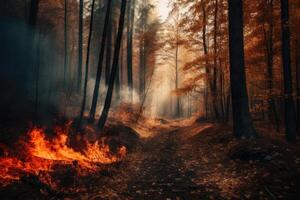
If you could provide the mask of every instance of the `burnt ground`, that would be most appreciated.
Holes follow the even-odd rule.
[[[98,173],[77,179],[73,182],[71,187],[62,188],[60,192],[53,195],[44,191],[42,194],[37,195],[40,189],[35,186],[21,186],[2,190],[0,195],[13,193],[9,199],[123,199],[152,200],[211,199],[300,199],[300,144],[289,144],[285,142],[282,134],[274,132],[271,128],[263,125],[257,125],[261,137],[257,140],[237,140],[233,138],[230,126],[204,123],[193,123],[185,126],[169,124],[153,127],[148,130],[153,133],[151,138],[141,139],[141,143],[131,150],[124,161],[112,166],[108,166]],[[35,187],[35,191],[27,187]]]

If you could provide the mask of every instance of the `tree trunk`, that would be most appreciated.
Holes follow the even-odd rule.
[[[140,67],[139,74],[139,87],[140,85],[139,90],[140,96],[141,98],[144,94],[144,86],[145,82],[144,77],[144,58],[143,60],[144,56],[144,40],[143,37],[140,41],[139,48],[139,60],[140,64],[139,62]]]
[[[206,37],[206,27],[207,21],[206,10],[205,5],[203,0],[201,0],[202,15],[203,15],[202,21],[203,25],[202,30],[202,40],[203,48],[205,59],[205,72],[207,76],[211,75],[210,74],[210,70],[208,64],[209,66],[208,59],[208,51]],[[209,100],[208,98],[209,94],[210,84],[209,78],[210,77],[206,77],[206,84],[204,100],[205,102],[205,111],[206,119],[208,119],[209,115],[209,111],[208,106],[209,108]]]
[[[289,18],[289,4],[287,0],[281,0],[281,17],[282,39],[282,60],[283,64],[284,84],[284,90],[285,112],[285,122],[286,134],[287,140],[291,142],[295,142],[296,140],[297,133],[296,128],[296,123],[294,103],[292,93],[293,92],[292,85],[292,71],[291,67],[290,48],[290,41]]]
[[[94,121],[97,105],[98,98],[99,94],[100,82],[101,78],[102,68],[104,57],[105,47],[108,31],[109,22],[111,10],[112,1],[111,0],[107,0],[107,10],[106,12],[104,26],[102,36],[101,46],[99,56],[98,66],[97,71],[95,85],[94,89],[92,102],[91,109],[89,115],[89,121],[92,122]]]
[[[268,117],[270,121],[275,120],[276,128],[278,131],[279,129],[279,119],[275,104],[275,101],[273,95],[273,54],[274,56],[273,39],[274,24],[273,15],[273,0],[272,0],[267,3],[268,8],[268,12],[269,12],[271,16],[268,20],[268,22],[269,28],[267,32],[264,28],[264,33],[266,46],[267,64],[267,77],[268,97]]]
[[[132,103],[133,100],[133,79],[132,75],[133,73],[132,64],[132,60],[133,42],[133,31],[134,25],[135,7],[135,0],[129,0],[129,5],[127,11],[128,9],[127,16],[127,57],[127,76],[128,82],[129,98]]]
[[[141,16],[142,32],[142,37],[140,40],[140,50],[139,48],[140,54],[140,95],[142,99],[145,94],[146,86],[146,79],[147,69],[146,64],[147,66],[146,60],[147,54],[146,50],[147,42],[145,37],[146,29],[147,31],[148,15],[148,11],[146,7],[146,3],[147,2],[143,1],[144,7],[143,7],[141,12]]]
[[[66,86],[67,82],[66,84],[67,68],[67,62],[68,46],[68,39],[67,35],[68,29],[67,31],[68,26],[67,22],[68,18],[67,15],[68,17],[68,5],[67,0],[65,0],[64,3],[64,61],[63,82],[64,91],[66,91]]]
[[[82,75],[83,55],[82,57],[83,53],[83,10],[84,4],[83,0],[79,0],[79,21],[78,44],[78,61],[77,78],[77,92],[80,92],[82,83]]]
[[[105,125],[110,107],[111,103],[115,80],[118,69],[118,63],[121,45],[123,33],[125,17],[126,9],[126,4],[127,0],[122,0],[120,11],[120,16],[118,29],[117,40],[115,46],[113,61],[113,63],[110,75],[109,84],[107,93],[103,110],[101,116],[99,120],[98,127],[99,129],[103,129]]]
[[[178,90],[179,86],[179,69],[178,62],[179,46],[179,28],[177,25],[176,29],[177,27],[176,34],[176,39],[175,56],[175,91]],[[180,99],[178,95],[176,95],[176,117],[180,117],[181,113],[180,112]]]
[[[214,50],[213,70],[212,77],[211,82],[212,80],[211,86],[212,84],[211,90],[213,107],[216,119],[218,120],[220,119],[220,115],[217,102],[218,95],[217,90],[218,90],[217,85],[217,47],[217,42],[218,22],[217,24],[218,16],[218,0],[215,0],[214,20],[214,33],[213,37],[214,45]]]
[[[233,0],[228,0],[229,22],[229,41],[230,63],[231,92],[232,98],[233,122],[233,133],[235,137],[240,138],[253,138],[257,136],[257,134],[254,128],[252,120],[249,109],[248,101],[248,97],[246,83],[246,78],[244,58],[244,49],[243,26],[243,1],[239,0],[231,1]]]
[[[296,79],[297,95],[297,118],[298,130],[299,133],[300,129],[300,42],[298,38],[296,40],[296,52],[297,50],[296,57]]]
[[[111,68],[111,61],[112,45],[112,17],[109,17],[109,21],[108,30],[107,38],[106,55],[106,60],[105,77],[105,83],[107,87],[109,83],[110,72],[111,70],[110,66]]]
[[[86,105],[87,87],[89,73],[89,69],[90,53],[91,42],[93,26],[94,16],[94,14],[95,0],[93,0],[92,3],[91,13],[89,29],[88,41],[87,52],[86,60],[85,71],[85,77],[84,84],[83,97],[80,114],[79,125],[80,128],[81,126],[84,115],[84,113]]]
[[[38,13],[39,4],[39,0],[31,0],[30,9],[30,11],[28,21],[28,25],[34,28],[36,26]]]
[[[116,98],[115,98],[117,101],[118,103],[120,99],[120,71],[122,59],[122,55],[119,55],[117,71],[116,76],[115,84],[115,88]],[[113,40],[116,41],[117,32],[116,31],[116,25],[113,25]],[[123,40],[123,36],[121,40],[120,54],[122,54],[122,48]],[[125,25],[125,22],[124,23]]]

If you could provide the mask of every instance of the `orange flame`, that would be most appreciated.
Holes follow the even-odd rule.
[[[108,164],[117,162],[123,159],[126,154],[126,149],[123,145],[116,154],[112,154],[108,145],[99,142],[91,143],[87,143],[87,148],[82,152],[78,152],[68,146],[68,138],[66,129],[58,129],[55,131],[58,136],[51,140],[47,139],[43,129],[35,128],[28,133],[29,137],[29,141],[24,146],[24,150],[26,153],[26,158],[21,159],[17,157],[7,156],[0,158],[0,180],[19,180],[20,176],[25,173],[39,174],[42,171],[52,171],[52,167],[55,163],[72,164],[75,160],[79,167],[88,171],[92,171],[96,170],[98,164]]]

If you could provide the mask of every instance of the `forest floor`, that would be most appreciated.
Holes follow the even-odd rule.
[[[107,191],[99,192],[100,185],[93,183],[94,187],[78,196],[78,199],[136,199],[140,200],[153,199],[172,200],[189,199],[300,199],[300,147],[299,143],[291,145],[285,142],[283,135],[270,131],[269,127],[258,125],[261,138],[257,140],[245,141],[238,140],[233,137],[230,126],[207,123],[199,123],[183,121],[171,122],[162,120],[161,125],[150,128],[141,127],[139,132],[149,132],[138,147],[132,151],[111,175],[104,184]]]
[[[287,144],[282,135],[272,131],[263,125],[258,125],[261,137],[257,140],[238,140],[233,137],[229,126],[202,122],[203,123],[177,121],[169,122],[162,119],[161,125],[148,127],[140,125],[134,129],[141,134],[141,142],[128,153],[127,157],[121,163],[111,166],[97,174],[77,181],[75,190],[65,190],[62,194],[55,196],[48,195],[36,196],[36,198],[51,199],[134,199],[140,200],[147,199],[169,200],[198,199],[300,199],[300,144]],[[15,189],[9,188],[5,193],[14,193],[15,199],[27,199],[22,193],[17,194]],[[30,193],[28,199],[34,199]],[[3,189],[0,194],[3,195]]]

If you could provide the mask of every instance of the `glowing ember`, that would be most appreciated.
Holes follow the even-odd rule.
[[[42,171],[52,171],[52,167],[57,163],[74,165],[75,162],[81,169],[88,171],[93,171],[97,169],[98,164],[108,164],[117,162],[123,159],[126,153],[126,148],[122,146],[116,154],[112,154],[108,145],[98,141],[91,144],[86,141],[86,149],[82,150],[82,152],[78,152],[68,146],[68,137],[66,128],[57,128],[55,131],[57,135],[54,139],[47,139],[43,129],[35,128],[28,133],[29,141],[24,143],[24,148],[25,158],[21,156],[4,155],[4,157],[0,158],[0,180],[18,180],[22,175],[27,173],[38,174]]]

